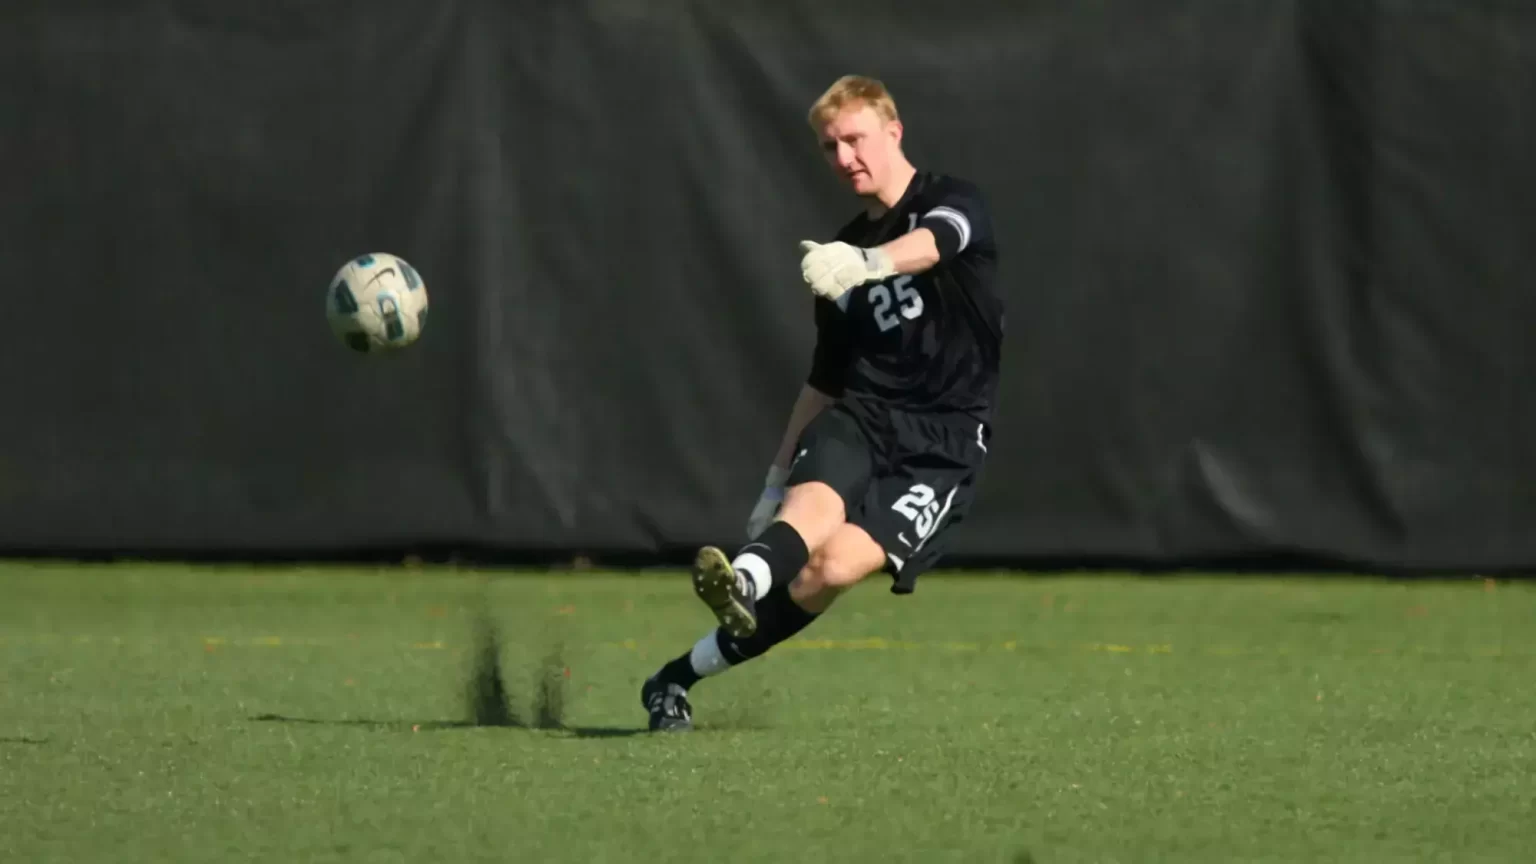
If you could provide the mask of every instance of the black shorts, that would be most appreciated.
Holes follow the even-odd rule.
[[[844,500],[848,522],[862,527],[885,551],[894,594],[912,594],[916,579],[942,557],[954,527],[964,519],[973,502],[991,428],[968,415],[922,415],[888,412],[867,416],[838,403],[820,412],[800,435],[787,486],[819,481],[833,488]]]

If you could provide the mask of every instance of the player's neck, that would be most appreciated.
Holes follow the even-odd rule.
[[[904,159],[899,165],[894,167],[890,182],[868,200],[867,213],[870,219],[877,219],[902,199],[916,174],[916,168]]]

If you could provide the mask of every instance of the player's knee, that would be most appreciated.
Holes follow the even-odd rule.
[[[823,589],[840,590],[853,586],[879,567],[882,558],[873,556],[880,551],[873,541],[868,541],[869,548],[846,542],[831,542],[814,554],[807,567],[815,584]]]
[[[796,579],[800,593],[806,596],[817,596],[825,594],[834,589],[827,579],[828,571],[825,565],[826,558],[822,552],[815,552],[811,557]]]
[[[886,561],[884,551],[862,527],[846,523],[838,526],[829,535],[826,541],[813,550],[807,563],[790,587],[791,597],[809,612],[823,613],[837,597],[871,573],[878,571]]]
[[[809,482],[792,487],[788,490],[778,518],[794,527],[810,550],[817,550],[829,540],[846,518],[845,505],[840,495],[827,484],[819,482]]]
[[[816,553],[811,559],[791,587],[791,597],[812,612],[823,612],[839,596],[859,580],[848,576],[848,570],[836,559],[823,553]]]
[[[797,604],[812,614],[820,614],[826,612],[831,605],[846,589],[829,583],[828,578],[830,571],[825,565],[825,558],[812,555],[812,559],[801,571],[789,587],[790,596]]]

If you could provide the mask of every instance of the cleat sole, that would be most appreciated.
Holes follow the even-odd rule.
[[[722,551],[714,547],[704,547],[696,556],[692,572],[693,587],[698,597],[710,608],[723,628],[734,638],[745,638],[755,634],[758,624],[753,613],[733,597],[733,590],[737,583],[737,577],[729,560]]]

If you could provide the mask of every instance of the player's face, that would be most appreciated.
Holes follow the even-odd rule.
[[[895,154],[899,151],[901,128],[899,121],[886,122],[871,108],[863,105],[844,109],[823,127],[820,138],[824,154],[834,170],[859,196],[876,196],[889,181]]]

